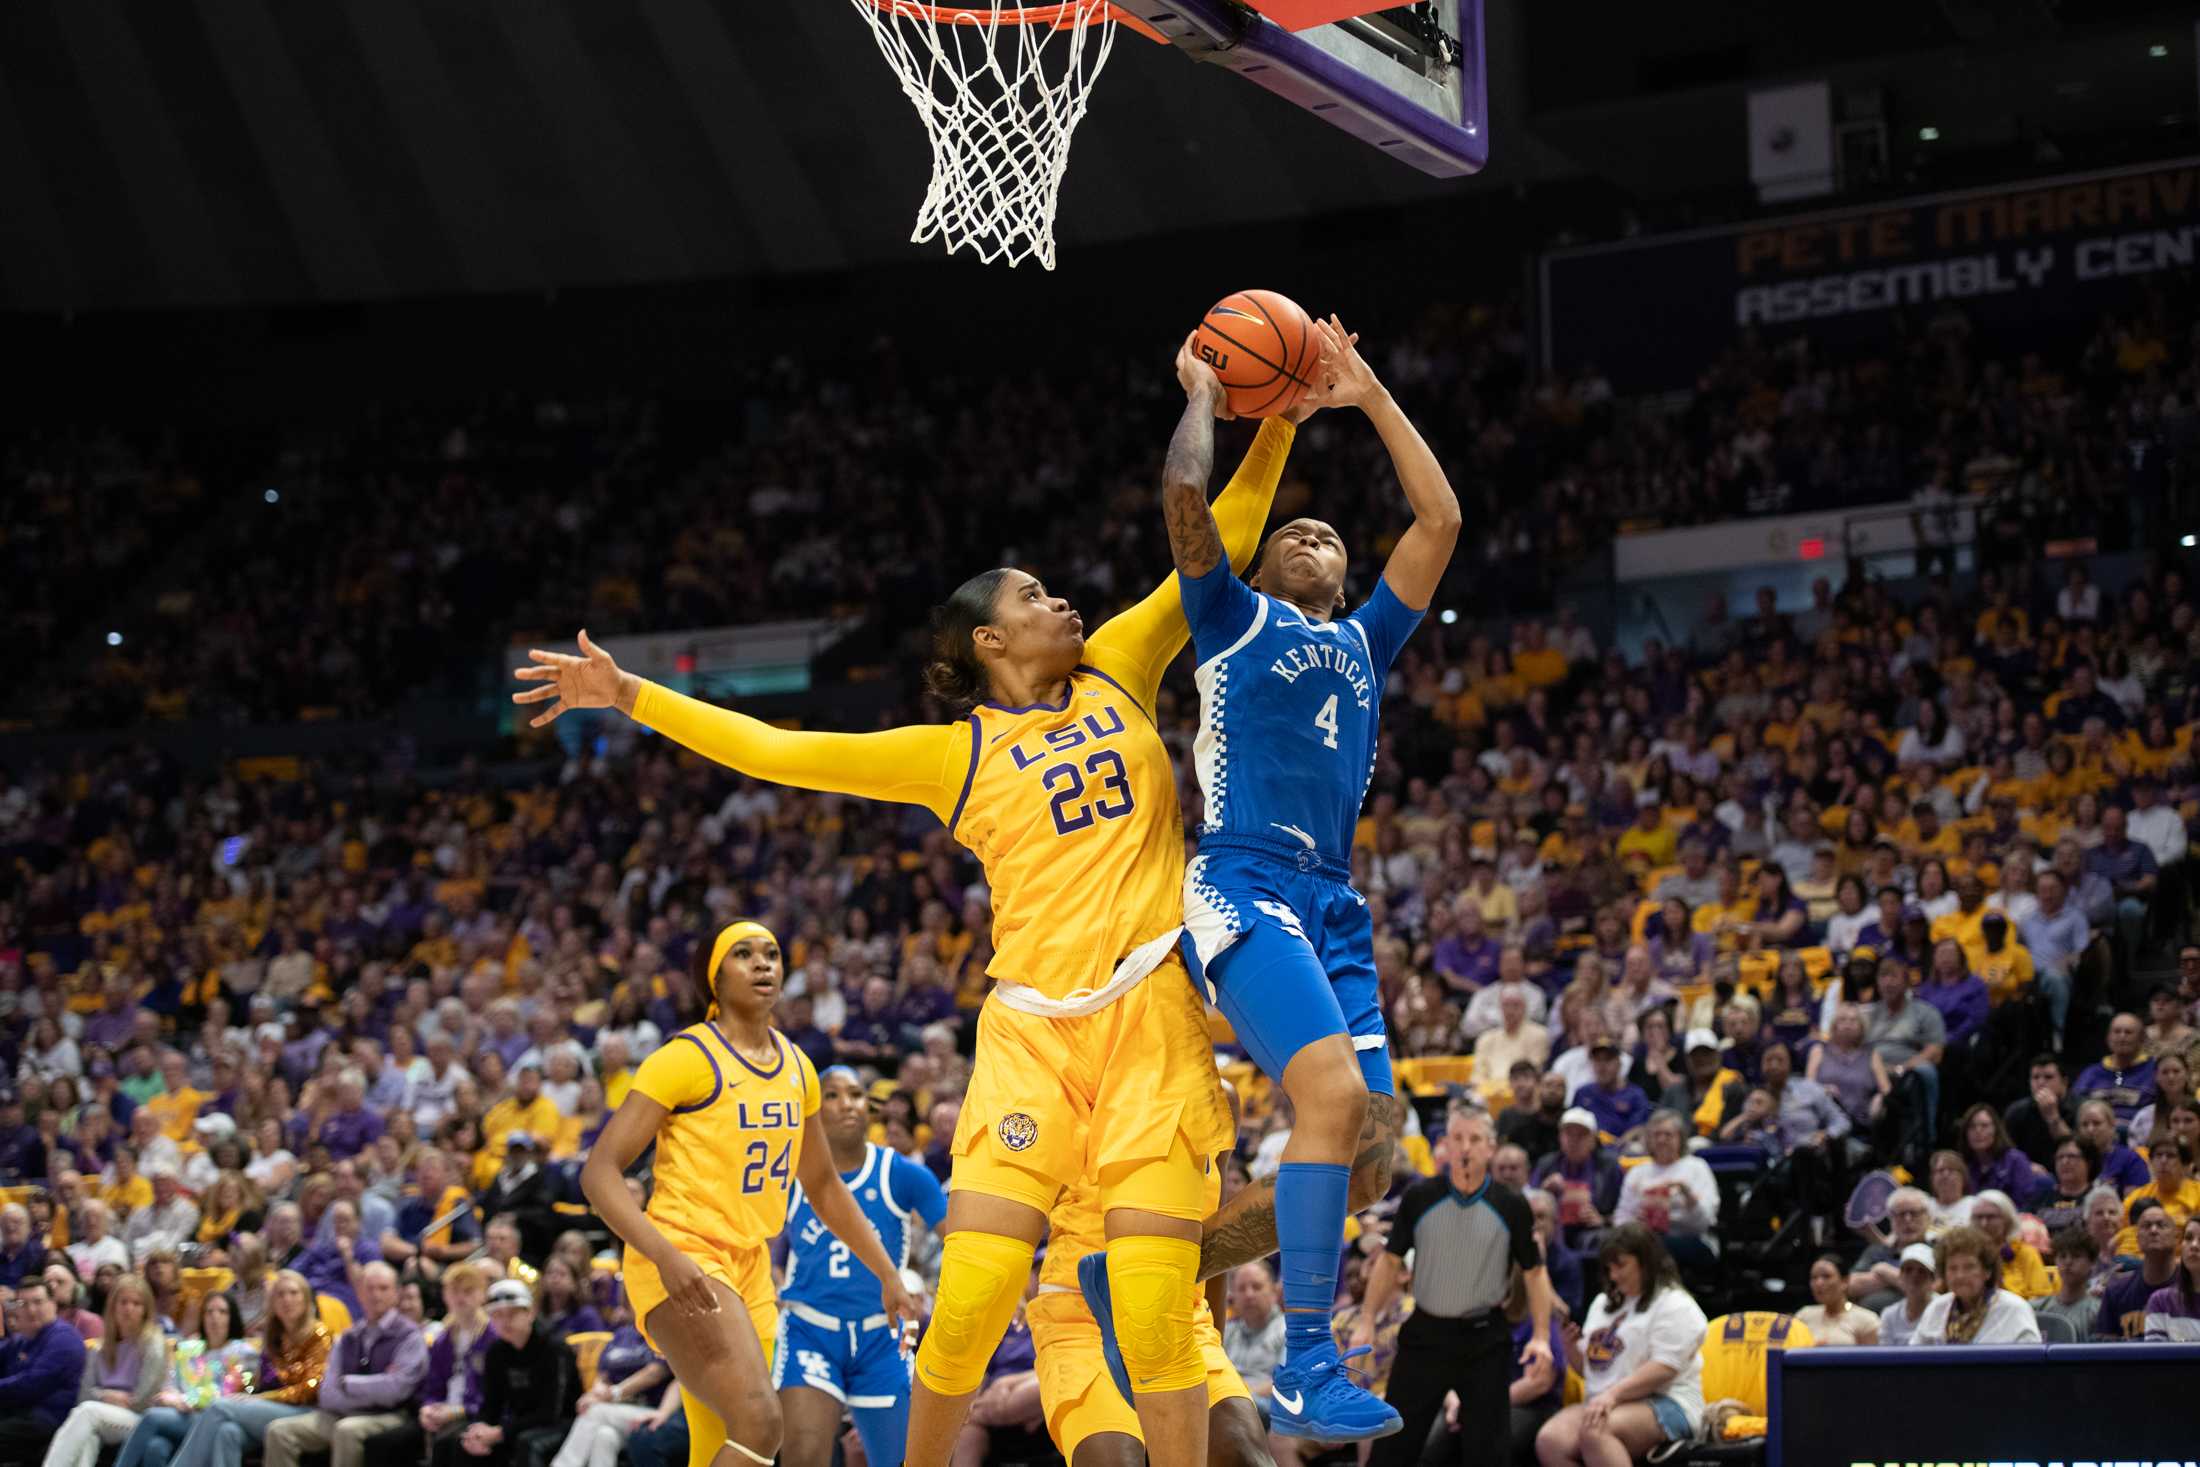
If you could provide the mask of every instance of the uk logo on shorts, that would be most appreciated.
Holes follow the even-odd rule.
[[[1005,1115],[998,1127],[998,1133],[1003,1144],[1013,1151],[1020,1152],[1029,1148],[1037,1138],[1037,1125],[1032,1117],[1023,1112],[1013,1112]]]

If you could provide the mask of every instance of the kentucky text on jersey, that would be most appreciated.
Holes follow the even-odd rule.
[[[1289,683],[1295,683],[1299,676],[1309,671],[1326,670],[1343,675],[1351,685],[1357,707],[1363,711],[1371,708],[1371,683],[1361,662],[1347,650],[1335,645],[1309,642],[1289,649],[1271,664],[1271,671]]]
[[[1376,754],[1382,680],[1421,618],[1380,579],[1368,599],[1348,615],[1331,621],[1312,620],[1290,603],[1262,594],[1238,579],[1225,561],[1202,577],[1179,577],[1198,660],[1195,677],[1201,696],[1200,726],[1194,743],[1195,768],[1207,805],[1200,835],[1228,834],[1345,860]]]

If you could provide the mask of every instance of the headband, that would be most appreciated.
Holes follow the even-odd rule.
[[[760,923],[744,919],[733,923],[721,930],[714,941],[706,974],[706,984],[711,997],[706,1016],[712,1019],[717,1017],[719,1011],[716,996],[717,975],[727,956],[737,942],[760,937],[776,944],[776,938],[772,932]]]
[[[843,1064],[828,1066],[820,1075],[821,1082],[837,1076],[844,1076],[860,1088],[862,1084],[860,1077],[854,1067]]]

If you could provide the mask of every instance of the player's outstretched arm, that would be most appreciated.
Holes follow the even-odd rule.
[[[579,655],[530,650],[531,666],[515,669],[515,679],[541,685],[512,695],[515,705],[552,704],[529,721],[539,728],[569,710],[612,707],[702,755],[747,775],[788,786],[927,806],[945,821],[955,806],[971,754],[971,731],[955,725],[918,725],[864,734],[824,733],[781,729],[742,714],[697,700],[625,672],[583,630],[578,637]]]
[[[1227,567],[1248,564],[1255,555],[1299,425],[1323,403],[1304,399],[1291,412],[1264,420],[1238,469],[1210,506],[1204,498],[1205,475],[1201,473],[1196,516],[1188,502],[1185,507],[1186,523],[1196,528],[1199,516],[1205,516],[1220,541],[1220,557],[1209,564]],[[1086,662],[1109,675],[1150,712],[1161,676],[1190,638],[1180,577],[1173,572],[1140,601],[1100,626],[1087,641]],[[1212,461],[1212,427],[1207,429],[1208,463]],[[1176,520],[1169,519],[1173,547]]]
[[[1195,353],[1189,336],[1176,355],[1174,368],[1187,396],[1187,406],[1170,440],[1162,474],[1162,501],[1174,565],[1181,575],[1202,578],[1224,560],[1224,544],[1206,495],[1214,458],[1214,422],[1224,410],[1224,392],[1214,369]]]
[[[1325,354],[1333,381],[1327,400],[1332,404],[1357,403],[1369,416],[1386,446],[1415,518],[1390,555],[1382,577],[1405,605],[1415,611],[1425,610],[1432,600],[1454,550],[1462,518],[1457,498],[1432,450],[1359,353],[1339,319],[1334,314],[1325,322],[1315,323],[1329,347]]]
[[[807,1120],[797,1169],[798,1180],[819,1219],[882,1283],[882,1309],[890,1320],[911,1324],[920,1323],[919,1312],[907,1294],[899,1272],[887,1254],[877,1232],[852,1197],[832,1161],[830,1146],[819,1120],[813,1115]]]

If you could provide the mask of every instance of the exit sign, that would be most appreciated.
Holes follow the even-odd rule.
[[[1813,536],[1801,539],[1798,543],[1798,553],[1800,558],[1806,560],[1819,560],[1825,556],[1825,538]]]

